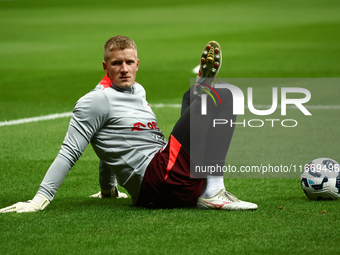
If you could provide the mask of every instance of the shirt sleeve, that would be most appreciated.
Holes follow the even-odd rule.
[[[69,171],[80,157],[96,132],[104,125],[109,115],[109,107],[107,97],[100,91],[92,91],[80,99],[76,104],[73,111],[73,115],[69,125],[68,131],[66,135],[60,151],[56,158],[49,168],[39,188],[38,193],[42,194],[52,201],[58,189]]]
[[[116,176],[102,160],[100,160],[99,167],[99,181],[101,189],[108,190],[109,190],[117,186],[117,183]]]

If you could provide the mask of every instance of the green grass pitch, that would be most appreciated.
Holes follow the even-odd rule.
[[[318,157],[329,157],[340,162],[339,136],[340,52],[339,42],[340,18],[340,1],[293,0],[281,1],[260,0],[220,1],[187,0],[143,1],[132,0],[125,3],[89,0],[56,0],[42,1],[0,0],[0,123],[5,121],[71,111],[75,102],[94,87],[104,75],[101,64],[103,43],[110,37],[119,34],[133,38],[137,42],[140,68],[136,79],[146,88],[148,101],[152,104],[180,104],[182,95],[189,86],[193,68],[198,65],[199,55],[206,42],[213,40],[220,42],[223,52],[223,64],[219,76],[234,82],[245,94],[250,84],[254,84],[254,104],[271,105],[271,79],[279,86],[303,87],[311,91],[312,99],[306,104],[313,116],[305,116],[297,109],[287,109],[287,116],[281,116],[279,108],[270,118],[275,119],[295,119],[299,124],[293,128],[285,128],[278,124],[272,127],[266,123],[261,129],[237,125],[226,163],[237,167],[265,164],[298,166]],[[227,189],[242,199],[257,203],[260,209],[253,212],[229,212],[188,209],[161,210],[136,208],[129,199],[115,201],[94,199],[87,196],[98,192],[98,161],[90,145],[63,183],[54,200],[44,211],[31,214],[0,214],[0,254],[313,254],[338,254],[340,201],[309,201],[300,188],[299,175],[243,178],[231,175],[224,179]],[[53,120],[10,126],[0,126],[0,208],[33,198],[45,173],[57,154],[68,127],[69,117]],[[180,114],[179,108],[154,108],[159,126],[167,137]],[[268,118],[253,115],[246,109],[244,116],[239,116],[237,121]],[[254,79],[245,84],[241,78]]]

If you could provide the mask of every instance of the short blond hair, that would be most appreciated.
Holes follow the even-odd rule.
[[[136,52],[136,58],[137,56],[137,47],[134,41],[128,37],[118,35],[107,40],[104,46],[104,61],[106,62],[109,60],[110,56],[110,52],[115,49],[119,49],[122,50],[127,48],[134,49]]]

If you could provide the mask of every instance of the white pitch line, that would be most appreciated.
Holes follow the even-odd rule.
[[[8,126],[22,124],[33,122],[43,121],[46,120],[50,120],[60,118],[68,117],[72,116],[72,112],[65,112],[63,113],[59,113],[42,116],[35,117],[25,118],[14,120],[0,122],[0,127],[3,126]]]
[[[28,118],[24,118],[15,120],[5,121],[0,122],[0,127],[3,126],[9,126],[22,124],[47,120],[51,120],[61,118],[67,117],[71,117],[72,116],[72,112],[66,112],[62,113],[59,113],[42,116],[32,117]],[[308,106],[304,106],[308,109],[315,110],[340,110],[340,105],[310,105]],[[182,106],[179,104],[167,104],[159,103],[157,104],[151,104],[152,109],[153,108],[179,108]],[[268,109],[272,106],[270,105],[255,105],[253,106],[257,109]],[[295,106],[287,106],[287,109],[299,109]],[[278,109],[282,106],[278,105]]]
[[[156,104],[151,104],[151,107],[154,108],[180,108],[181,106],[181,104],[165,104],[160,103]]]
[[[193,70],[192,68],[192,73],[197,74],[198,74],[200,66],[199,64],[198,66],[196,66]]]

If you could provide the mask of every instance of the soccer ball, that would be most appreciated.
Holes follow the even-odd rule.
[[[338,199],[340,196],[340,167],[339,163],[329,158],[319,158],[312,161],[306,165],[302,174],[301,175],[301,186],[303,190],[307,197],[314,200],[327,199]]]

